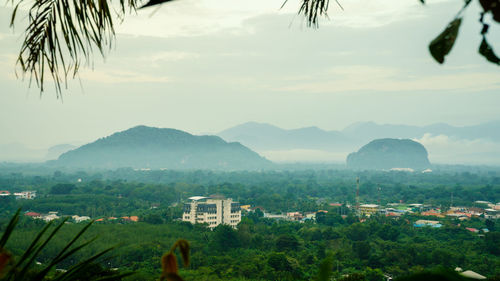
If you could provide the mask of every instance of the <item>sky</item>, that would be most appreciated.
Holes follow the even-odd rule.
[[[465,13],[464,22],[455,46],[443,65],[437,64],[428,53],[428,43],[440,33],[460,8],[464,1],[450,0],[428,1],[426,6],[415,0],[360,0],[340,1],[343,10],[332,1],[328,19],[321,19],[319,29],[308,28],[303,19],[295,14],[298,9],[298,1],[290,1],[281,9],[282,0],[177,0],[158,8],[143,9],[127,17],[117,28],[116,46],[104,58],[96,55],[88,68],[82,69],[79,80],[70,81],[62,99],[57,99],[52,86],[41,96],[37,88],[16,77],[15,59],[21,44],[23,26],[20,22],[13,30],[8,27],[12,9],[7,5],[0,8],[0,145],[19,143],[34,149],[41,149],[61,143],[82,144],[137,125],[145,125],[180,129],[196,134],[216,133],[233,126],[250,121],[270,123],[287,129],[315,126],[328,130],[339,130],[355,122],[368,121],[391,124],[426,125],[442,122],[457,126],[471,125],[500,119],[500,68],[487,62],[476,52],[480,42],[477,1]],[[500,25],[492,25],[488,41],[500,51]]]

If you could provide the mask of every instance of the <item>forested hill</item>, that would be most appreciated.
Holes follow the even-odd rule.
[[[390,139],[388,138],[375,140],[362,147],[359,151],[349,154],[347,158],[347,163],[348,167],[358,169],[381,169],[404,168],[410,168],[416,170],[422,170],[430,167],[430,163],[428,159],[428,155],[427,151],[423,145],[410,139]]]
[[[216,136],[195,136],[183,131],[172,129],[156,128],[144,126],[138,126],[98,140],[62,154],[58,159],[49,163],[50,165],[67,167],[90,168],[100,168],[111,169],[123,167],[162,169],[203,169],[226,170],[259,169],[270,167],[272,163],[241,144],[236,142],[229,143]]]

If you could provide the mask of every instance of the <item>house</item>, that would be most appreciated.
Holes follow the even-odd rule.
[[[315,221],[316,219],[316,212],[309,212],[305,213],[305,215],[302,220],[311,220]]]
[[[295,221],[299,221],[305,217],[299,212],[287,212],[286,216],[288,220]]]
[[[425,212],[421,212],[421,215],[424,216],[433,216],[442,218],[445,217],[445,216],[441,214],[440,210],[432,209],[430,210]]]
[[[39,213],[33,212],[26,212],[24,215],[28,217],[30,217],[34,219],[41,219],[42,217],[43,216]]]
[[[385,215],[387,217],[399,218],[402,214],[403,213],[397,212],[386,212]]]
[[[73,221],[74,219],[76,223],[81,223],[79,222],[90,220],[91,218],[87,216],[83,216],[73,215],[72,217]]]
[[[14,193],[14,195],[16,198],[17,199],[31,199],[29,200],[36,198],[36,191],[22,191],[24,192]]]
[[[370,216],[373,214],[377,213],[379,209],[379,205],[373,204],[363,204],[359,206],[359,211],[361,215],[365,215],[369,217]]]
[[[276,214],[268,213],[264,213],[264,218],[280,220],[286,220],[287,218],[287,216],[282,214]]]
[[[429,226],[435,228],[439,228],[443,225],[438,221],[426,220],[418,220],[414,223],[414,227],[422,227]]]
[[[475,272],[470,270],[464,271],[460,268],[458,267],[454,269],[461,275],[467,278],[479,280],[482,280],[487,279],[486,277],[479,274]]]
[[[478,233],[479,231],[479,230],[474,228],[470,228],[466,227],[465,229],[469,231],[474,233]]]
[[[249,211],[251,210],[251,205],[241,205],[240,207],[242,210]]]
[[[132,216],[128,217],[123,217],[121,218],[127,221],[138,222],[139,220],[138,216]]]
[[[499,213],[500,213],[498,210],[492,209],[485,209],[485,215],[484,213],[485,218],[491,218],[493,219],[498,218],[500,217]]]
[[[9,191],[1,190],[0,191],[0,196],[10,196],[11,194]]]
[[[59,212],[55,212],[53,211],[51,212],[50,212],[46,215],[42,217],[44,221],[48,222],[54,220],[61,218],[56,214]]]

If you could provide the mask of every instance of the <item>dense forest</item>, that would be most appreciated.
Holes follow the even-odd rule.
[[[394,202],[421,203],[448,208],[450,204],[472,206],[476,200],[497,202],[500,194],[500,171],[463,172],[444,171],[429,173],[383,172],[356,172],[345,170],[318,170],[253,172],[167,171],[137,171],[122,169],[97,173],[83,172],[58,172],[42,175],[0,172],[0,189],[15,192],[26,190],[37,190],[37,197],[33,200],[16,200],[12,196],[0,198],[0,224],[3,231],[8,220],[20,206],[22,210],[44,213],[55,211],[62,215],[89,216],[93,219],[128,216],[139,216],[139,223],[120,220],[95,222],[84,235],[83,239],[99,238],[59,266],[65,268],[84,257],[114,245],[118,246],[101,265],[107,268],[116,268],[123,272],[136,272],[126,280],[156,280],[161,272],[160,258],[178,238],[183,238],[191,242],[191,264],[179,273],[187,280],[315,280],[322,265],[328,260],[335,279],[357,276],[358,280],[385,280],[383,275],[397,277],[440,266],[452,269],[459,267],[477,272],[490,278],[498,278],[500,272],[500,221],[478,217],[463,221],[442,217],[443,228],[416,228],[412,223],[421,218],[418,214],[405,214],[397,219],[378,215],[360,219],[348,208],[328,205],[335,202],[355,202],[356,177],[360,178],[360,202],[384,204]],[[219,194],[233,198],[241,203],[261,207],[253,212],[244,212],[242,221],[235,230],[222,224],[211,231],[205,224],[194,225],[179,221],[182,211],[181,205],[189,196]],[[20,255],[45,223],[23,216],[6,247],[15,255]],[[57,238],[43,251],[38,262],[44,264],[80,230],[86,223],[69,223],[62,226]],[[278,213],[291,211],[314,212],[325,209],[328,213],[318,213],[316,221],[296,222],[264,218],[261,210]],[[489,232],[472,233],[464,227],[488,228]]]

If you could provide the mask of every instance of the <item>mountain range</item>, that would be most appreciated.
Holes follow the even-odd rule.
[[[496,121],[470,126],[459,127],[441,123],[424,126],[420,126],[385,124],[379,124],[372,122],[363,122],[355,123],[341,130],[324,130],[317,127],[308,127],[293,129],[284,129],[270,124],[251,122],[245,123],[219,132],[217,138],[219,142],[223,140],[229,143],[238,142],[245,149],[252,150],[275,162],[329,162],[344,163],[348,154],[358,150],[364,145],[375,139],[390,138],[401,139],[405,138],[414,140],[421,143],[427,148],[431,162],[449,164],[481,164],[500,165],[500,121]],[[0,144],[0,161],[21,162],[40,162],[58,158],[62,154],[77,147],[73,144],[65,144],[54,146],[48,149],[33,149],[20,144]],[[207,136],[199,136],[206,139],[212,139]],[[140,165],[151,165],[145,162]]]
[[[262,150],[285,149],[309,149],[336,150],[343,147],[349,147],[362,145],[375,139],[386,138],[402,138],[417,139],[422,137],[426,134],[436,135],[445,135],[449,137],[466,140],[485,139],[496,142],[500,142],[500,121],[471,126],[461,127],[457,127],[442,123],[435,124],[427,126],[421,126],[382,124],[377,124],[373,122],[363,122],[355,123],[339,131],[335,130],[324,130],[317,127],[307,127],[296,129],[287,130],[265,123],[248,122],[225,130],[216,134],[228,141],[237,141],[253,149]]]
[[[355,123],[341,130],[324,130],[317,127],[308,127],[288,130],[266,123],[249,122],[221,131],[217,135],[228,141],[237,141],[263,155],[269,159],[284,162],[344,162],[347,155],[373,140],[386,138],[405,139],[413,139],[423,144],[429,151],[429,156],[432,162],[458,164],[500,164],[500,120],[476,125],[459,127],[443,123],[439,123],[426,126],[420,126],[385,124],[379,124],[372,122],[363,122]]]

